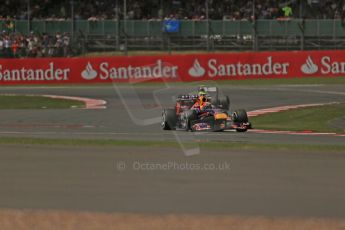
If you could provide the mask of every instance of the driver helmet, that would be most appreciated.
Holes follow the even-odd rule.
[[[201,85],[200,87],[199,85],[198,92],[202,92],[206,93],[206,87],[203,85]]]
[[[198,96],[204,95],[205,97],[206,93],[206,90],[202,87],[198,89]]]
[[[198,93],[198,96],[200,105],[203,105],[206,101],[207,100],[206,97],[206,92],[204,90],[200,90]]]

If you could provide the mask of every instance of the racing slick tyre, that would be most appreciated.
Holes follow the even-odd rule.
[[[211,104],[217,107],[221,108],[225,110],[230,110],[230,100],[228,96],[218,96],[220,97],[211,100]]]
[[[247,113],[245,110],[241,109],[236,111],[233,113],[233,121],[235,122],[242,123],[246,123],[248,122],[248,118]]]
[[[238,110],[233,113],[233,121],[236,123],[242,124],[243,123],[248,123],[248,116],[246,111],[242,109]],[[247,130],[248,129],[238,128],[235,130],[238,132],[246,132]]]
[[[221,96],[223,97],[219,97],[219,107],[225,110],[230,110],[230,100],[228,96]]]
[[[196,120],[197,120],[197,112],[194,110],[189,110],[185,112],[184,111],[183,119],[184,123],[183,127],[184,127],[186,131],[192,130],[191,123]]]
[[[177,117],[174,109],[164,109],[162,113],[162,129],[165,130],[174,130],[176,125],[177,119]]]

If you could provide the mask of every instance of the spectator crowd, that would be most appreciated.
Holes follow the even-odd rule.
[[[250,1],[236,0],[142,0],[127,0],[127,18],[140,20],[145,19],[152,20],[157,19],[161,19],[167,16],[179,19],[188,19],[201,20],[206,18],[206,2],[208,2],[209,16],[211,19],[240,20],[251,20],[253,16],[253,3],[255,3],[255,17],[261,19],[275,19],[286,15],[286,10],[283,8],[287,6],[292,10],[288,10],[290,17],[300,17],[324,19],[342,18],[345,7],[345,0],[288,0],[284,1],[268,0],[254,0]],[[0,20],[8,18],[19,20],[25,20],[29,17],[33,20],[66,20],[71,18],[71,10],[73,5],[75,19],[91,20],[114,19],[119,17],[123,17],[123,5],[125,0],[3,0],[0,6]],[[27,11],[30,7],[30,12]]]
[[[15,32],[13,20],[57,20],[62,21],[71,19],[73,14],[75,20],[87,20],[91,21],[104,20],[113,20],[126,18],[132,20],[158,20],[167,19],[196,20],[204,20],[208,17],[215,20],[239,20],[272,19],[307,18],[316,19],[341,19],[345,22],[345,0],[288,0],[284,1],[268,0],[254,0],[248,1],[236,0],[136,0],[2,0],[0,7],[0,22],[5,30],[0,31],[0,57],[51,57],[72,56],[71,39],[69,34],[56,33],[55,35],[41,34],[36,34],[32,31],[28,36]],[[126,1],[126,14],[124,14],[124,2]]]
[[[67,57],[72,55],[71,43],[71,39],[68,33],[64,33],[66,34],[56,33],[54,37],[47,34],[40,35],[32,33],[26,36],[22,34],[18,33],[12,33],[4,32],[0,34],[0,58],[11,58],[34,57]]]

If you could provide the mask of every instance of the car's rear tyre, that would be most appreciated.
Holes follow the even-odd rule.
[[[162,121],[161,125],[163,130],[174,130],[176,126],[177,118],[176,114],[174,109],[164,109],[162,113]]]
[[[230,100],[228,96],[220,96],[216,99],[212,99],[211,104],[215,105],[215,106],[225,110],[230,110]]]
[[[228,96],[222,96],[220,97],[219,98],[219,107],[225,110],[230,110],[230,100]]]

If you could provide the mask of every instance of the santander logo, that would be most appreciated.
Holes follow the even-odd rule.
[[[318,67],[313,61],[311,57],[312,56],[308,56],[307,61],[306,59],[306,63],[301,66],[301,71],[305,74],[313,74],[317,72],[318,71]]]
[[[88,63],[85,70],[81,73],[81,76],[86,80],[92,80],[96,78],[98,74],[97,71],[94,70],[93,67],[89,61]]]
[[[205,72],[206,72],[205,70],[200,64],[198,60],[199,59],[195,59],[193,66],[189,69],[189,74],[193,77],[200,77],[204,76]]]

